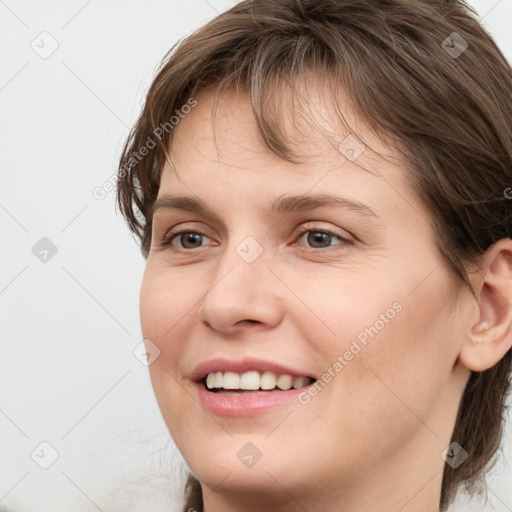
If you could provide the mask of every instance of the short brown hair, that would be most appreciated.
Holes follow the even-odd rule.
[[[512,233],[512,212],[505,191],[512,183],[512,69],[498,47],[479,22],[475,11],[462,0],[245,0],[219,16],[173,47],[163,62],[149,90],[143,110],[126,143],[119,166],[117,204],[146,257],[151,243],[151,207],[158,193],[160,173],[172,142],[172,119],[200,91],[212,87],[217,93],[233,87],[249,94],[258,128],[269,149],[284,159],[294,161],[294,155],[272,110],[278,103],[271,104],[283,83],[290,84],[309,70],[322,73],[350,96],[361,119],[405,158],[412,183],[432,213],[438,249],[460,280],[471,288],[468,270],[492,244]],[[500,447],[506,393],[509,387],[512,356],[510,350],[494,367],[482,372],[472,372],[462,397],[452,437],[468,452],[468,459],[456,469],[444,466],[440,510],[447,510],[461,483],[472,493]],[[186,489],[188,495],[186,509],[204,510],[200,482],[190,475]],[[140,149],[154,142],[144,158],[139,157]]]

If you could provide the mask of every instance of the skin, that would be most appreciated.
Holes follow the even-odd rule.
[[[444,462],[441,454],[450,442],[458,405],[471,370],[481,371],[494,365],[511,346],[511,239],[502,240],[485,254],[480,269],[471,275],[476,297],[459,283],[436,249],[431,224],[432,216],[406,180],[406,165],[371,135],[351,112],[349,99],[344,98],[345,116],[367,148],[355,161],[350,161],[336,147],[346,136],[318,88],[308,94],[316,129],[309,128],[304,119],[285,119],[286,129],[302,159],[299,164],[281,160],[266,147],[257,131],[248,96],[230,91],[222,95],[213,125],[211,92],[197,94],[198,105],[175,127],[170,159],[162,172],[159,194],[191,195],[203,201],[220,219],[165,208],[155,212],[151,246],[141,288],[140,307],[142,334],[162,351],[149,368],[153,388],[166,425],[187,463],[202,484],[207,512],[253,511],[438,512]],[[307,404],[295,402],[253,417],[222,417],[209,414],[198,401],[188,375],[200,361],[226,356],[235,359],[249,356],[272,360],[304,371],[306,375],[322,376],[365,328],[373,325],[397,302],[402,308]],[[277,215],[267,210],[268,201],[286,194],[310,195],[335,193],[370,206],[378,218],[335,206]],[[248,235],[258,242],[264,252],[249,264],[235,250]],[[263,454],[259,462],[250,469],[241,464],[236,453],[249,441]],[[159,242],[172,229],[204,233],[194,245],[178,235],[169,247]],[[332,236],[318,242],[313,233],[327,229],[349,240],[345,243]],[[303,226],[312,231],[298,238],[297,233]],[[387,153],[384,159],[371,148]]]

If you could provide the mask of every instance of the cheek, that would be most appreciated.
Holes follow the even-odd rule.
[[[409,407],[422,417],[428,416],[443,393],[443,387],[449,383],[453,364],[456,358],[455,346],[450,334],[457,331],[453,316],[448,313],[452,307],[449,297],[449,279],[439,270],[429,283],[417,288],[413,293],[403,293],[389,283],[346,284],[342,287],[330,285],[330,294],[308,295],[317,298],[316,306],[321,315],[321,319],[335,332],[326,338],[311,335],[310,340],[316,340],[315,352],[321,353],[325,366],[322,380],[330,380],[333,385],[327,384],[329,401],[338,408],[350,404],[366,416],[371,416],[375,419],[389,417],[390,422],[395,414],[404,415]]]
[[[347,354],[351,359],[342,371],[343,376],[337,383],[334,401],[340,406],[349,401],[356,407],[360,418],[373,418],[373,426],[366,427],[376,435],[383,428],[399,429],[402,433],[396,438],[424,427],[424,422],[437,431],[439,424],[435,411],[440,409],[445,391],[450,384],[453,361],[456,357],[450,337],[454,327],[453,318],[447,314],[449,305],[443,302],[442,290],[448,291],[440,280],[436,286],[423,288],[408,296],[388,297],[378,309],[373,308],[372,315],[366,315],[366,323],[358,335],[356,326],[352,328],[351,336],[344,341],[344,348],[351,345]],[[388,303],[401,305],[392,312],[387,309]],[[360,308],[369,311],[368,305]],[[360,343],[361,333],[365,342]],[[394,316],[386,322],[384,318]],[[353,315],[357,315],[355,305]],[[382,312],[385,317],[380,321]]]
[[[145,338],[165,341],[165,349],[169,348],[169,342],[176,338],[175,333],[180,327],[181,320],[186,319],[187,315],[192,314],[191,308],[198,299],[198,295],[186,280],[167,269],[161,269],[158,265],[148,264],[144,273],[140,293],[139,308],[142,333]]]
[[[183,358],[184,342],[186,335],[186,325],[187,315],[194,313],[190,310],[194,300],[187,297],[187,287],[178,285],[176,279],[164,272],[160,272],[147,268],[144,274],[140,292],[139,306],[141,327],[143,338],[157,346],[160,353],[148,368],[152,384],[157,401],[167,422],[171,412],[180,414],[184,412],[183,395],[180,391],[180,386],[178,382],[180,378],[179,365]]]
[[[287,314],[292,318],[291,322],[300,326],[301,335],[309,342],[316,353],[320,355],[319,360],[326,370],[337,361],[344,365],[358,366],[357,361],[362,361],[371,346],[386,346],[393,343],[393,337],[388,335],[394,324],[399,324],[405,308],[403,301],[390,284],[374,281],[360,274],[348,277],[341,272],[338,280],[331,277],[294,280],[294,290],[298,296],[308,298],[305,302],[307,309],[300,303],[294,308],[292,300]],[[395,327],[395,332],[404,328],[403,321],[400,328]]]

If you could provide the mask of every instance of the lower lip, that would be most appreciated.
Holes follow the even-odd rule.
[[[308,389],[309,386],[297,389],[291,389],[287,391],[279,390],[266,391],[236,395],[225,395],[221,393],[216,393],[208,391],[202,382],[194,383],[197,390],[200,401],[207,410],[214,414],[224,416],[249,416],[263,413],[297,400],[298,395]]]

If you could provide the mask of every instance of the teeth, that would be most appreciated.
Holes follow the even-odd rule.
[[[256,371],[250,371],[240,374],[228,371],[229,372],[213,372],[208,374],[206,378],[206,385],[208,389],[243,390],[251,391],[262,390],[271,390],[277,387],[282,390],[298,389],[309,385],[313,380],[305,376],[295,377],[286,374],[278,375],[270,371],[266,371],[261,374]]]
[[[289,390],[292,386],[292,377],[289,375],[280,375],[277,380],[277,387],[278,387],[282,390]]]
[[[240,387],[240,378],[239,374],[232,372],[226,372],[224,373],[223,384],[223,388],[226,389],[239,389]]]
[[[245,373],[240,376],[240,381],[239,388],[243,390],[256,390],[260,388],[260,377],[258,372],[254,371],[250,371]],[[226,386],[224,379],[224,389],[235,389],[237,388]]]
[[[310,381],[311,380],[307,377],[305,377],[301,376],[296,378],[293,384],[294,389],[298,389],[303,387],[309,385]]]
[[[211,388],[217,387],[216,384],[216,374],[214,373],[210,373],[207,375],[206,384],[208,388],[209,389],[213,389]]]
[[[264,372],[260,378],[260,388],[263,390],[270,390],[275,388],[276,384],[277,381],[276,376],[273,372],[267,371],[265,372]]]

